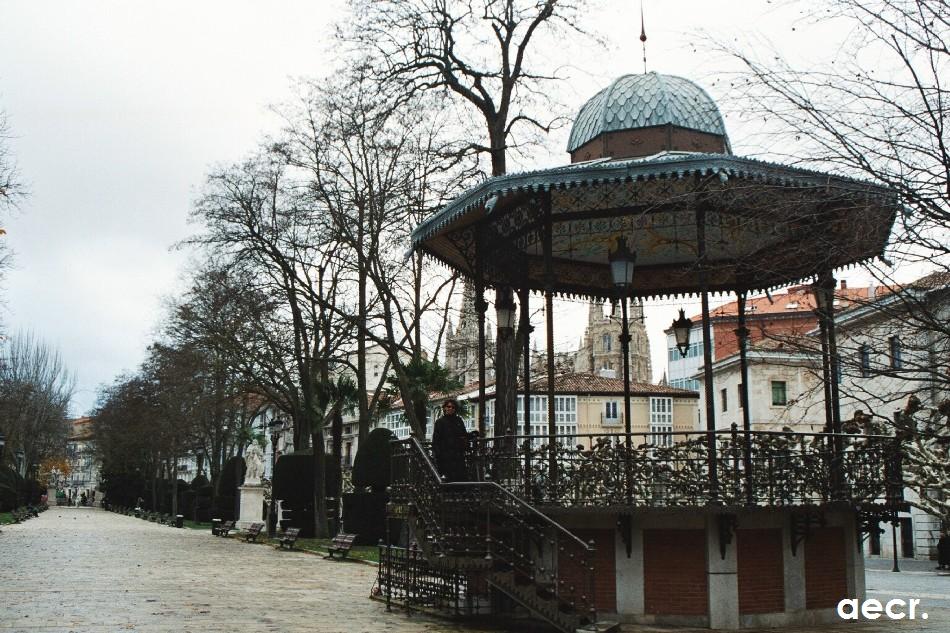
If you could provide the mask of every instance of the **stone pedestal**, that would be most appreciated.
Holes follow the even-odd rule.
[[[244,485],[239,488],[240,492],[240,516],[236,526],[239,530],[245,530],[253,523],[265,522],[263,516],[264,488],[260,485]]]
[[[49,487],[47,491],[47,502],[48,506],[52,507],[57,505],[56,488],[54,487]]]

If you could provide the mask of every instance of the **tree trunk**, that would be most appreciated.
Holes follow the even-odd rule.
[[[173,468],[172,466],[173,474],[172,490],[171,501],[171,513],[174,518],[178,513],[178,487],[177,464],[177,455],[172,460]]]
[[[312,434],[312,443],[314,454],[314,518],[315,538],[327,538],[329,534],[327,522],[327,509],[325,483],[326,462],[323,435],[319,430],[315,430]],[[313,429],[319,429],[323,421],[313,424]]]

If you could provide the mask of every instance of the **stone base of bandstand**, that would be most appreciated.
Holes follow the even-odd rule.
[[[239,487],[240,493],[240,517],[235,526],[241,530],[245,530],[253,523],[260,523],[266,521],[263,517],[264,497],[264,487],[260,485],[244,485]]]
[[[565,512],[553,516],[568,529],[595,544],[595,564],[599,572],[594,582],[594,598],[605,619],[634,624],[702,627],[727,631],[788,626],[814,626],[840,621],[835,608],[840,599],[865,599],[864,564],[858,533],[857,511],[845,504],[826,504],[822,506],[763,508],[639,508],[624,517],[610,511],[572,514]],[[561,570],[575,563],[561,561]]]

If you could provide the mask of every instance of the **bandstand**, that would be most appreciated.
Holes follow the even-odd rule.
[[[648,73],[621,77],[588,101],[577,116],[569,141],[571,165],[491,178],[466,192],[414,230],[414,247],[473,281],[481,333],[485,333],[486,289],[495,290],[500,325],[513,313],[512,296],[518,298],[525,368],[516,388],[527,408],[531,394],[547,396],[549,434],[530,436],[529,413],[507,425],[496,406],[495,428],[516,428],[519,434],[480,438],[472,444],[471,482],[447,483],[440,479],[421,440],[413,437],[395,444],[390,517],[406,525],[411,546],[382,548],[377,592],[388,604],[459,614],[534,615],[565,631],[594,627],[606,629],[617,621],[677,624],[727,629],[831,621],[839,599],[864,596],[862,537],[903,507],[899,441],[892,437],[843,434],[838,408],[833,271],[882,256],[898,207],[886,188],[834,175],[734,156],[717,106],[701,88],[684,78]],[[623,433],[567,436],[555,433],[552,300],[559,296],[619,300],[625,316],[628,299],[700,297],[703,315],[706,407],[696,433],[633,433],[627,389]],[[714,293],[735,293],[739,300],[740,364],[746,377],[744,303],[747,294],[812,281],[818,304],[825,391],[826,433],[752,432],[747,413],[742,427],[717,429],[708,302]],[[539,298],[545,305],[548,377],[530,375],[529,304]],[[481,363],[479,427],[484,430],[485,378]]]

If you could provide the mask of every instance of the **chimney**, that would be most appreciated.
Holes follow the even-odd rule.
[[[867,289],[867,293],[868,299],[874,299],[876,295],[876,285],[873,281],[868,287]]]
[[[842,279],[840,283],[840,289],[843,290],[847,289],[847,281],[843,279]]]

